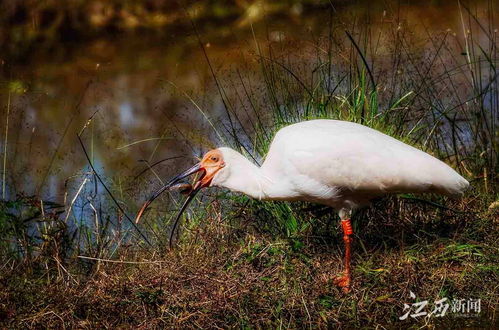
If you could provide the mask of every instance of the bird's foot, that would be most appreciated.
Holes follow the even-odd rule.
[[[333,282],[334,284],[342,289],[343,293],[349,293],[351,289],[351,280],[350,276],[346,275],[341,275],[343,276],[339,276],[333,279]]]

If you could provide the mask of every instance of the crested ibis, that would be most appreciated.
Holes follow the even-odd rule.
[[[352,237],[353,233],[350,218],[353,209],[369,204],[370,200],[385,194],[396,193],[422,193],[429,192],[447,195],[461,195],[469,185],[468,181],[446,164],[431,155],[371,128],[351,122],[335,120],[310,120],[286,126],[277,132],[271,144],[263,164],[259,167],[235,150],[224,147],[208,151],[199,163],[172,179],[143,205],[136,218],[136,223],[150,203],[164,191],[170,188],[189,175],[200,172],[198,180],[192,185],[189,194],[176,219],[173,232],[180,216],[192,199],[201,188],[214,186],[227,188],[259,200],[303,201],[327,205],[336,210],[341,221],[345,251],[343,275],[335,279],[335,283],[342,288],[344,292],[349,292],[351,285],[351,271],[350,266]]]

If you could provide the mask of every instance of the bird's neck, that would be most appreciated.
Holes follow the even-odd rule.
[[[261,169],[257,166],[245,158],[242,158],[232,164],[231,163],[230,174],[220,185],[231,190],[245,194],[256,199],[265,199],[265,186],[264,188],[265,181],[262,176]]]
[[[276,174],[265,171],[241,155],[242,156],[231,160],[230,171],[229,175],[225,178],[221,178],[220,182],[216,183],[213,185],[224,187],[234,191],[242,193],[256,199],[265,200],[286,199],[286,195],[289,190],[284,187],[286,179],[285,181],[276,176]]]

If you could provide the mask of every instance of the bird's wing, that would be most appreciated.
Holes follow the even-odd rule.
[[[272,144],[264,166],[272,167],[284,173],[292,179],[298,187],[311,188],[309,182],[316,182],[331,187],[337,187],[354,191],[371,192],[375,194],[386,192],[414,192],[435,191],[452,194],[461,191],[468,182],[444,163],[426,153],[401,142],[382,133],[364,126],[348,122],[329,120],[315,120],[289,126],[278,132]]]

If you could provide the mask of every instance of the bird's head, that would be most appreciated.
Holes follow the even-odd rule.
[[[208,187],[212,185],[215,177],[224,172],[227,164],[224,155],[224,148],[210,150],[206,153],[201,160],[201,161],[189,169],[174,177],[165,185],[156,192],[152,196],[148,201],[146,201],[136,216],[135,222],[138,223],[142,215],[149,205],[165,191],[169,189],[183,179],[194,174],[198,173],[199,175],[189,192],[186,200],[177,217],[178,219],[187,206],[201,188]]]

